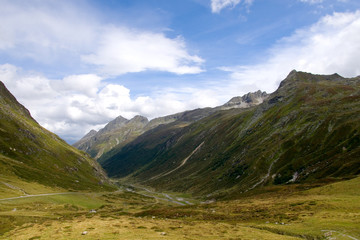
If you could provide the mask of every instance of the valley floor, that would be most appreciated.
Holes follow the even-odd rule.
[[[0,201],[0,239],[350,239],[355,240],[360,238],[360,177],[354,179],[335,183],[307,190],[300,189],[300,186],[292,185],[280,187],[270,187],[261,192],[253,192],[236,200],[220,201],[208,204],[204,204],[192,199],[187,195],[171,193],[157,193],[145,188],[125,187],[116,192],[106,193],[73,193],[49,195],[44,195],[11,199]]]

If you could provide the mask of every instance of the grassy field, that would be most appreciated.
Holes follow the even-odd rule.
[[[0,201],[0,239],[354,239],[360,239],[360,177],[351,180],[339,182],[307,190],[302,186],[293,185],[270,187],[261,192],[254,192],[234,200],[220,201],[209,204],[199,204],[200,200],[189,200],[196,204],[184,206],[165,200],[170,198],[177,199],[180,195],[169,193],[153,193],[148,190],[131,189],[110,193],[72,193],[61,195],[44,196]]]

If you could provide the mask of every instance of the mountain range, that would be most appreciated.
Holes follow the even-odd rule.
[[[3,83],[0,84],[0,179],[2,183],[0,189],[17,188],[8,183],[7,179],[17,179],[23,182],[35,182],[42,185],[76,191],[81,190],[97,191],[114,189],[106,175],[132,183],[150,186],[158,190],[167,191],[186,192],[201,196],[216,197],[237,193],[243,193],[262,186],[324,182],[351,178],[360,174],[360,77],[344,78],[337,74],[329,75],[317,75],[293,70],[281,83],[279,87],[274,93],[268,94],[260,91],[233,98],[220,107],[197,109],[150,120],[139,115],[129,120],[119,116],[98,131],[91,131],[75,144],[82,152],[71,146],[54,134],[41,127],[32,117],[29,111],[8,91]],[[89,154],[98,160],[92,159]]]
[[[148,126],[152,122],[138,116],[131,120],[117,119],[118,124],[111,122],[109,126],[115,126],[120,129],[137,120],[136,128],[125,130],[133,133],[126,140],[107,150],[98,160],[110,177],[121,178],[131,182],[150,186],[160,190],[184,192],[211,197],[248,191],[262,186],[271,185],[328,181],[354,177],[360,173],[360,77],[352,78],[343,78],[337,74],[329,75],[315,75],[294,70],[281,83],[278,89],[269,95],[257,91],[255,101],[252,94],[239,98],[234,98],[224,105],[217,108],[198,109],[154,120],[162,123]],[[86,139],[95,139],[98,134],[105,132],[106,127],[98,133],[92,132]],[[115,137],[116,130],[111,130],[108,136]],[[108,144],[100,141],[96,145]]]
[[[150,122],[146,117],[140,116],[136,116],[129,120],[120,116],[111,121],[103,128],[98,131],[92,130],[77,142],[73,144],[73,146],[88,153],[92,158],[99,159],[104,154],[108,152],[114,148],[119,149],[142,134],[160,125],[169,124],[176,121],[186,122],[188,124],[199,120],[212,114],[217,111],[235,108],[245,108],[262,103],[269,95],[265,92],[258,91],[253,93],[249,93],[241,97],[235,97],[225,104],[214,108],[206,108],[183,112],[153,119]]]

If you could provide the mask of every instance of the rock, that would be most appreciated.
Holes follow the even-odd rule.
[[[81,235],[87,235],[89,233],[87,231],[83,231]]]
[[[219,107],[219,108],[223,110],[235,108],[247,108],[253,106],[259,105],[260,104],[270,96],[265,92],[261,92],[259,89],[259,91],[251,93],[246,94],[241,97],[240,96],[236,97],[234,97],[229,101],[223,105]]]
[[[166,232],[162,232],[161,231],[160,235],[164,236],[168,234]]]

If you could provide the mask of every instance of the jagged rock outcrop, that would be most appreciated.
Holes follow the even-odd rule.
[[[258,105],[262,103],[263,101],[267,99],[269,95],[265,92],[263,92],[259,90],[259,91],[251,93],[246,94],[241,97],[235,97],[233,98],[222,106],[220,107],[223,111],[224,110],[235,108],[246,108]]]

